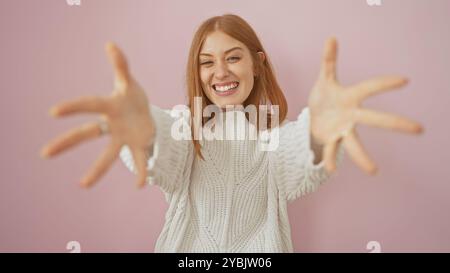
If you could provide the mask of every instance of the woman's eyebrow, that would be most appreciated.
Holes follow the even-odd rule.
[[[238,50],[244,50],[240,47],[233,47],[233,48],[226,50],[225,53],[226,54],[234,50],[240,49]],[[200,53],[200,55],[212,56],[211,54],[205,53]]]

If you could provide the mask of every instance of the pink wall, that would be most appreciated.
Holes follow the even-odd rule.
[[[78,188],[78,180],[102,149],[107,139],[94,141],[53,160],[45,161],[38,157],[39,149],[48,139],[90,118],[86,116],[71,117],[64,120],[53,120],[46,115],[48,107],[59,101],[87,94],[107,95],[112,89],[112,72],[102,48],[107,40],[116,41],[127,53],[133,73],[149,93],[151,102],[165,108],[184,102],[185,94],[183,78],[188,49],[196,27],[206,18],[230,12],[240,15],[254,27],[268,52],[289,102],[291,119],[295,117],[306,104],[308,94],[317,74],[322,45],[327,36],[336,35],[340,43],[338,74],[342,82],[350,84],[376,75],[394,73],[407,75],[412,81],[407,88],[370,99],[366,106],[406,115],[424,123],[427,132],[419,138],[371,128],[360,128],[361,137],[381,169],[377,177],[367,177],[346,157],[336,176],[317,192],[291,204],[290,213],[295,250],[302,252],[368,252],[365,245],[370,241],[379,241],[384,252],[450,251],[450,198],[449,163],[450,115],[450,78],[448,74],[450,55],[450,0],[384,0],[380,7],[369,7],[364,0],[318,0],[288,1],[231,1],[157,1],[81,0],[81,6],[68,6],[65,0],[2,0],[0,4],[1,49],[0,54],[1,118],[0,251],[67,252],[66,243],[73,240],[80,241],[82,252],[151,251],[163,224],[166,204],[162,193],[155,187],[136,190],[133,177],[119,161],[93,190],[88,191]]]

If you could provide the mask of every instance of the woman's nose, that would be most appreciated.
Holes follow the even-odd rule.
[[[226,63],[218,63],[217,67],[216,65],[215,76],[218,78],[225,78],[229,73],[228,68]]]

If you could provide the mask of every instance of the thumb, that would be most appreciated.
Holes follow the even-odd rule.
[[[131,79],[126,59],[122,51],[112,42],[107,42],[105,48],[108,58],[114,69],[115,81],[116,86],[119,87],[126,88],[130,82],[130,78]]]

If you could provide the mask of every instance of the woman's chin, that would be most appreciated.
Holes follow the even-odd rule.
[[[230,100],[216,100],[215,105],[224,110],[226,110],[227,105],[228,107],[233,106],[242,105],[243,102],[242,102],[238,100],[234,100],[228,99]]]

